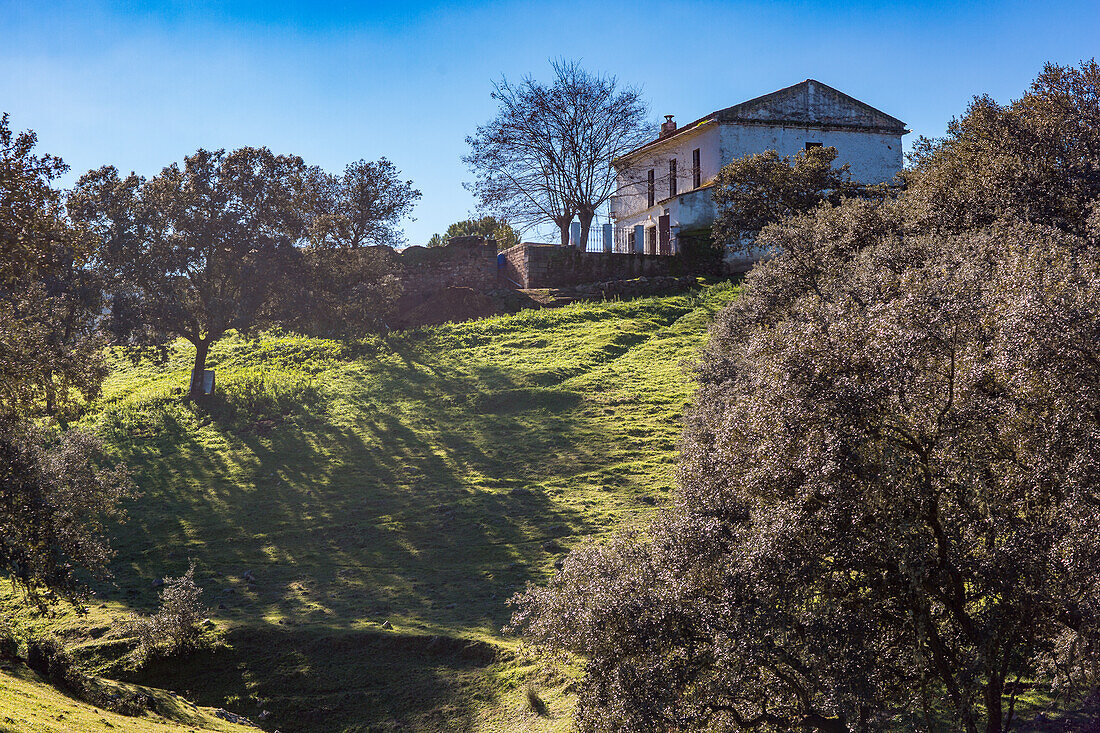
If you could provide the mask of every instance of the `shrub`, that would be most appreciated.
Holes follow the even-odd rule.
[[[526,688],[526,698],[529,709],[538,716],[543,717],[547,717],[549,713],[546,703],[541,699],[533,683],[529,683]]]
[[[15,635],[14,630],[6,623],[0,620],[0,660],[11,660],[17,658],[19,653],[19,642]]]
[[[74,660],[58,639],[51,637],[37,637],[28,642],[27,666],[59,688],[78,694],[83,690],[85,679],[83,674],[76,668]]]
[[[156,654],[171,655],[196,646],[200,636],[200,624],[206,612],[200,601],[202,590],[194,581],[193,575],[195,568],[193,562],[184,576],[176,578],[166,577],[160,594],[161,600],[160,608],[153,616],[133,616],[128,628],[138,641],[138,652],[142,657]]]

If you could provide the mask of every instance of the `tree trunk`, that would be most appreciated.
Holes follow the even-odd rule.
[[[587,250],[587,244],[589,236],[591,224],[595,213],[594,211],[583,210],[577,214],[580,224],[580,235],[578,247],[582,252]]]
[[[47,370],[45,377],[44,387],[45,395],[45,410],[47,415],[55,416],[57,411],[56,396],[56,392],[52,370]]]
[[[202,387],[206,361],[208,353],[210,341],[209,335],[206,339],[201,339],[195,342],[196,350],[195,360],[191,378],[189,396],[192,398],[201,397],[203,393]]]
[[[563,218],[558,218],[554,220],[555,224],[559,227],[560,232],[561,244],[563,246],[569,246],[569,230],[572,219],[572,215],[567,221]]]
[[[1003,727],[1002,696],[1005,681],[995,671],[987,682],[985,690],[985,698],[987,716],[986,733],[1002,733]]]

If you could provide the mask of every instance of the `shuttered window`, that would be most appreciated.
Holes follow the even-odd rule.
[[[673,197],[677,195],[677,159],[671,159],[669,163],[669,196]]]
[[[648,170],[648,207],[654,206],[655,202],[655,177],[654,170]]]
[[[700,149],[694,149],[692,153],[692,184],[693,188],[699,188],[701,184],[701,172]]]

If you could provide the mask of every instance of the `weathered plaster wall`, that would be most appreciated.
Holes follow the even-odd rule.
[[[705,184],[716,176],[721,168],[719,127],[716,122],[712,121],[699,126],[697,130],[682,132],[674,138],[631,161],[629,167],[620,170],[617,180],[619,193],[614,200],[612,217],[645,220],[647,214],[656,212],[666,207],[660,203],[670,197],[669,160],[677,159],[677,189],[680,193],[692,190],[692,153],[695,148],[700,150],[701,183]],[[648,172],[652,169],[655,175],[655,207],[648,207]]]
[[[806,142],[818,142],[825,146],[835,147],[839,153],[835,165],[849,164],[853,179],[863,183],[889,182],[902,166],[902,143],[900,134],[839,129],[803,127],[781,127],[766,125],[722,124],[720,129],[721,158],[726,163],[743,156],[775,149],[781,156],[794,155],[804,150]]]

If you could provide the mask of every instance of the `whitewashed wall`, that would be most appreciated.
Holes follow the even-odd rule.
[[[864,183],[889,182],[902,166],[902,146],[901,135],[864,131],[729,124],[720,125],[721,155],[724,164],[743,156],[774,149],[781,155],[794,155],[803,150],[807,142],[817,142],[837,148],[838,154],[836,165],[848,163],[854,180]]]
[[[714,219],[714,207],[708,189],[687,197],[692,189],[692,150],[700,148],[701,184],[705,185],[717,175],[721,167],[737,158],[774,149],[781,155],[794,155],[803,150],[808,141],[838,148],[837,165],[848,163],[854,180],[865,183],[889,182],[902,167],[902,135],[863,131],[728,123],[723,125],[713,121],[673,138],[631,161],[629,168],[619,172],[619,194],[614,200],[612,212],[617,227],[628,228],[638,225],[653,226],[661,214],[669,213],[673,229],[688,229],[708,225]],[[669,202],[669,163],[670,158],[677,158],[678,198]],[[655,170],[655,205],[648,208],[647,171]]]
[[[620,171],[618,178],[618,191],[627,193],[617,197],[614,206],[613,215],[617,217],[619,226],[625,226],[636,221],[644,221],[650,215],[655,219],[667,206],[656,203],[669,198],[669,159],[677,159],[677,192],[684,193],[692,190],[692,151],[700,148],[701,183],[705,184],[716,176],[722,165],[719,125],[715,122],[710,122],[695,130],[683,133],[632,161],[628,171]],[[655,173],[655,206],[648,208],[647,172],[652,169]]]

